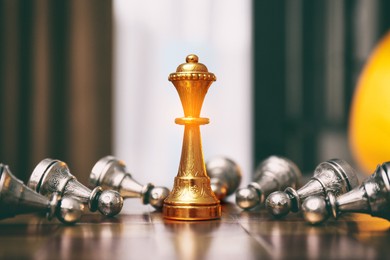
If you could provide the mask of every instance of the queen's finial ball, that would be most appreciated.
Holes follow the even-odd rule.
[[[123,199],[118,192],[111,190],[104,190],[100,195],[98,199],[98,209],[103,215],[111,217],[117,215],[121,210],[123,206]]]
[[[253,188],[247,187],[249,188],[242,188],[236,191],[236,204],[240,207],[244,209],[249,209],[253,208],[260,203],[260,199],[258,194],[254,188]]]
[[[267,197],[266,202],[266,207],[270,214],[271,213],[273,216],[278,217],[282,217],[288,214],[291,208],[291,201],[288,195],[284,192],[280,191],[277,191],[272,193]]]
[[[151,191],[149,197],[149,204],[155,208],[157,209],[161,209],[163,206],[164,201],[165,199],[169,194],[169,189],[165,187],[154,187]]]
[[[318,196],[309,196],[302,204],[302,212],[304,219],[308,222],[312,224],[317,224],[321,223],[327,219],[329,215],[327,210],[326,203],[324,199]]]
[[[186,62],[189,63],[197,63],[198,61],[198,56],[194,54],[191,54],[186,57]]]
[[[81,203],[74,199],[67,197],[63,197],[60,203],[59,214],[57,214],[58,219],[62,222],[68,224],[73,224],[78,221],[81,217],[83,213],[84,208],[84,204]]]

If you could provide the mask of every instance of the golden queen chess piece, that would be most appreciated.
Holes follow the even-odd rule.
[[[198,62],[198,56],[189,54],[186,58],[186,63],[179,65],[175,73],[169,74],[169,79],[174,85],[178,92],[184,111],[184,117],[175,119],[175,124],[185,125],[181,158],[178,173],[175,179],[173,189],[164,202],[163,209],[164,218],[179,220],[203,220],[216,219],[221,217],[221,207],[219,201],[211,189],[211,183],[206,171],[201,142],[200,125],[209,124],[209,118],[200,118],[200,113],[205,96],[212,82],[216,80],[215,74],[209,72],[206,66]]]

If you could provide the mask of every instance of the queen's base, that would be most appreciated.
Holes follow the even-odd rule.
[[[219,219],[221,216],[221,204],[209,205],[174,205],[165,203],[163,207],[163,212],[164,218],[168,219],[179,220],[204,220]]]

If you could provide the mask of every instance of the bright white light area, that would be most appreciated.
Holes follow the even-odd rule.
[[[252,171],[252,156],[251,65],[252,49],[251,0],[232,0],[202,1],[176,0],[156,1],[114,0],[114,7],[114,86],[114,155],[125,161],[129,170],[135,179],[143,184],[150,182],[172,188],[174,178],[177,174],[181,153],[184,126],[174,124],[174,119],[183,116],[183,111],[179,97],[172,83],[167,80],[170,73],[175,72],[178,65],[185,62],[187,54],[198,54],[199,61],[207,66],[217,77],[217,81],[212,84],[205,98],[200,116],[210,118],[210,124],[201,126],[204,156],[206,161],[217,154],[229,157],[241,166],[244,176],[243,184],[248,182]]]

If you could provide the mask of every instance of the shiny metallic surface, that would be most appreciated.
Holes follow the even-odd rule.
[[[142,185],[135,180],[126,168],[124,161],[120,160],[113,156],[105,156],[98,161],[94,166],[91,172],[89,180],[90,186],[92,189],[98,185],[106,189],[111,189],[119,192],[123,198],[141,198],[143,204],[149,204],[161,211],[163,201],[168,195],[169,189],[162,187],[156,187],[150,183]]]
[[[88,206],[91,212],[93,212],[97,211],[99,207],[98,205],[98,201],[99,197],[102,193],[103,192],[103,188],[100,186],[98,186],[93,189],[92,190],[89,195],[88,202],[87,200]]]
[[[337,199],[335,195],[332,192],[328,192],[326,198],[326,203],[329,214],[335,218],[339,217],[338,216],[337,207]]]
[[[65,223],[71,223],[64,219],[63,218],[63,214],[58,211],[64,201],[59,193],[53,193],[50,198],[50,199],[42,195],[37,193],[25,185],[12,174],[7,165],[0,164],[0,208],[2,209],[0,212],[0,219],[12,217],[20,214],[37,213],[44,213],[49,221],[56,216],[57,218]],[[80,217],[73,216],[71,222],[72,223],[79,221]],[[82,203],[76,202],[79,206]],[[67,203],[65,199],[65,206]]]
[[[271,194],[271,195],[267,197],[266,202],[266,207],[269,213],[273,215],[275,217],[282,217],[288,214],[290,210],[291,206],[291,201],[288,195],[284,192],[280,191],[276,191]]]
[[[104,190],[100,195],[98,199],[98,208],[99,212],[106,216],[111,217],[116,215],[119,214],[123,206],[123,199],[118,192],[111,190]]]
[[[319,164],[314,171],[314,176],[302,187],[298,190],[291,187],[286,188],[284,192],[287,194],[291,201],[290,205],[287,212],[291,211],[296,212],[300,211],[301,204],[304,199],[310,196],[318,196],[325,197],[328,192],[332,192],[336,197],[347,192],[354,188],[358,185],[358,181],[355,170],[345,161],[338,159],[333,159]],[[268,207],[270,213],[276,217],[281,217],[276,213],[280,211],[271,209],[275,203],[272,202],[280,196],[279,193],[276,195],[272,194],[271,193],[267,199],[271,204],[266,206]],[[274,200],[273,196],[278,196]]]
[[[58,160],[48,158],[41,161],[35,168],[27,184],[27,186],[35,189],[35,191],[49,198],[51,197],[53,193],[58,193],[63,197],[68,197],[73,198],[88,206],[91,211],[99,210],[100,212],[105,211],[103,212],[109,211],[106,204],[100,204],[98,200],[102,191],[101,187],[97,187],[92,191],[78,181],[70,172],[66,163]],[[112,212],[118,212],[118,207],[124,204],[117,203],[119,204],[109,204],[113,207]],[[105,206],[104,209],[99,208],[99,205]]]
[[[48,220],[50,220],[54,217],[57,212],[57,209],[60,204],[61,204],[61,200],[62,198],[60,194],[58,193],[53,193],[49,202],[48,209],[46,216]]]
[[[235,195],[236,197],[236,203],[240,208],[245,209],[250,209],[255,207],[260,204],[260,199],[256,189],[255,189],[251,187],[248,187],[244,188],[238,189]]]
[[[162,209],[165,198],[169,195],[169,191],[170,192],[168,188],[164,187],[157,186],[157,187],[152,188],[149,194],[149,198],[148,200],[150,205],[154,207],[155,209],[160,210]]]
[[[214,193],[218,199],[223,200],[228,196],[234,193],[241,183],[242,175],[241,171],[238,165],[232,160],[225,157],[219,156],[211,159],[206,162],[206,168],[207,174],[210,178],[211,184],[211,188]]]
[[[333,192],[328,192],[326,200],[327,202],[327,208],[328,214],[332,215],[334,218],[338,218],[341,214],[350,213],[363,213],[390,220],[390,161],[378,166],[373,174],[363,181],[361,185],[348,192],[337,197]]]
[[[326,161],[319,164],[314,171],[314,175],[312,179],[318,181],[324,188],[325,193],[322,195],[325,196],[327,192],[331,192],[337,196],[345,193],[358,186],[359,182],[357,177],[356,172],[346,161],[339,159],[331,159],[333,160]]]
[[[302,204],[302,214],[305,220],[311,224],[319,224],[325,221],[329,216],[325,199],[323,197],[315,196],[309,196]]]
[[[35,168],[32,173],[29,179],[28,184],[29,188],[33,189],[34,190],[39,190],[42,183],[42,180],[45,176],[46,170],[53,164],[57,162],[57,160],[53,160],[49,158],[42,160]]]
[[[89,177],[89,187],[93,188],[97,186],[101,186],[106,189],[107,188],[118,190],[120,187],[123,180],[127,175],[131,175],[127,170],[124,162],[114,157],[109,155],[102,158],[97,162],[95,164],[93,168]],[[123,197],[139,197],[139,193],[143,186],[136,183],[136,188],[134,192],[129,194]]]
[[[57,216],[60,221],[66,224],[73,224],[79,221],[83,213],[84,209],[84,204],[72,198],[68,197],[64,197],[61,201],[58,210]]]
[[[23,182],[16,178],[11,172],[8,166],[0,163],[0,209],[2,209],[0,212],[0,219],[8,218],[13,217],[20,214],[25,214],[34,212],[47,213],[51,212],[50,202],[47,198],[35,192],[22,183]]]
[[[207,67],[203,64],[199,62],[198,56],[191,54],[186,57],[186,62],[178,66],[176,72],[170,74],[168,79],[175,87],[179,95],[184,112],[184,117],[174,119],[176,124],[184,125],[184,133],[181,156],[178,173],[175,178],[172,191],[164,201],[163,210],[163,214],[166,219],[181,220],[207,220],[220,218],[222,213],[220,202],[211,189],[210,179],[207,174],[203,154],[200,129],[200,125],[209,123],[209,118],[200,118],[200,114],[204,99],[210,86],[216,79],[215,75],[208,71]]]
[[[271,178],[275,183],[276,181],[281,190],[287,187],[298,187],[302,176],[301,172],[295,163],[288,159],[284,157],[274,155],[267,158],[260,163],[255,172],[253,181],[256,182],[266,177]]]
[[[241,189],[236,192],[236,202],[238,206],[244,209],[251,209],[265,202],[265,198],[271,193],[275,191],[282,190],[288,187],[298,187],[301,179],[302,175],[298,167],[290,160],[286,158],[278,156],[270,156],[261,162],[257,168],[254,175],[253,182],[249,184],[247,188]],[[257,195],[257,199],[253,197]],[[253,192],[254,189],[257,192]]]
[[[227,196],[228,190],[228,188],[226,183],[218,179],[215,178],[210,180],[211,189],[216,197],[220,200],[221,200],[225,199],[228,195]]]

